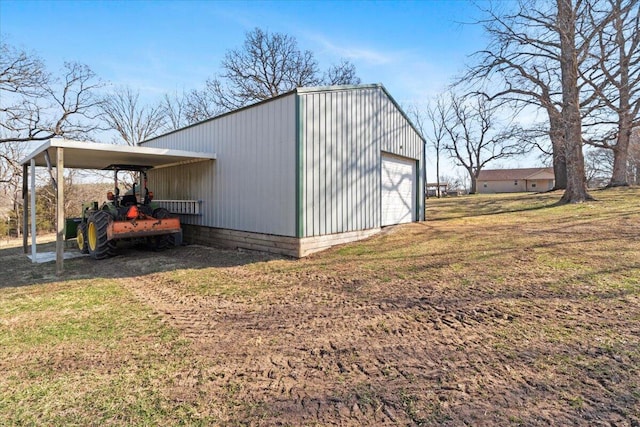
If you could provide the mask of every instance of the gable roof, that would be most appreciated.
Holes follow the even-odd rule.
[[[165,133],[157,136],[152,137],[139,143],[141,145],[154,140],[207,122],[216,120],[226,116],[231,115],[244,110],[251,109],[287,96],[294,94],[316,93],[323,92],[346,91],[369,89],[380,89],[390,100],[413,129],[420,137],[423,141],[427,141],[412,121],[384,86],[382,83],[377,83],[373,84],[344,85],[309,87],[299,87],[292,90],[258,102],[205,119]]]
[[[554,170],[551,166],[544,168],[530,168],[508,169],[481,170],[477,181],[495,181],[518,180],[549,179],[555,179]]]

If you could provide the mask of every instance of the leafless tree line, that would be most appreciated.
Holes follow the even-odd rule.
[[[207,80],[203,88],[165,95],[155,103],[142,102],[138,91],[128,87],[111,87],[99,79],[87,65],[67,62],[59,73],[50,73],[37,54],[16,48],[4,40],[0,41],[0,186],[3,193],[10,193],[16,212],[21,199],[19,195],[22,168],[17,163],[25,153],[25,143],[46,140],[55,137],[88,140],[104,138],[105,132],[111,132],[112,142],[135,146],[149,138],[244,106],[280,95],[301,86],[359,84],[354,64],[344,60],[322,72],[312,52],[300,49],[295,38],[285,34],[268,32],[257,28],[247,33],[243,47],[228,50],[221,64],[221,73]]]
[[[221,73],[208,79],[203,88],[166,95],[154,104],[141,103],[137,90],[126,87],[115,88],[105,93],[106,86],[88,66],[77,63],[66,63],[59,76],[51,75],[38,55],[17,49],[5,42],[0,43],[0,143],[46,140],[56,136],[88,139],[100,130],[114,130],[120,142],[133,145],[161,132],[175,129],[257,102],[271,98],[303,86],[360,84],[353,64],[345,59],[321,72],[312,51],[301,51],[294,37],[279,33],[270,33],[257,28],[247,33],[243,47],[228,50],[221,64]]]

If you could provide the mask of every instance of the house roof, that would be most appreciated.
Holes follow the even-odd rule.
[[[517,180],[549,179],[555,179],[554,170],[551,166],[544,168],[531,168],[507,169],[481,170],[477,181],[494,181]]]

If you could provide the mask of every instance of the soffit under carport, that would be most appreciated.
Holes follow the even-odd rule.
[[[24,165],[30,163],[31,158],[35,160],[36,166],[55,166],[57,161],[57,148],[64,148],[64,167],[66,168],[102,170],[114,164],[145,166],[155,168],[159,168],[207,160],[216,160],[216,154],[181,150],[119,145],[57,139],[49,139],[20,162]],[[47,154],[50,159],[47,163]]]

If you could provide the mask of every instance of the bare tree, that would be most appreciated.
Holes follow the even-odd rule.
[[[186,95],[183,93],[180,97],[176,91],[172,94],[165,94],[161,103],[162,114],[165,118],[165,130],[169,131],[179,129],[191,123],[187,120]]]
[[[217,105],[225,110],[233,110],[257,101],[271,98],[300,86],[311,86],[319,84],[317,63],[311,51],[300,51],[295,38],[285,34],[266,32],[257,28],[247,33],[243,47],[227,51],[220,67],[224,70],[222,76],[207,81],[207,88],[212,94]]]
[[[448,105],[442,93],[433,101],[427,104],[423,111],[418,105],[411,105],[406,108],[407,113],[414,123],[419,132],[420,132],[427,142],[427,146],[431,147],[435,153],[436,173],[436,197],[441,198],[440,189],[440,159],[442,151],[444,148],[444,142],[447,135],[445,124],[449,113],[447,109]]]
[[[475,194],[477,189],[477,179],[482,169],[490,162],[522,155],[525,149],[519,137],[521,129],[501,123],[499,119],[499,110],[486,97],[479,95],[468,97],[459,97],[451,92],[450,97],[450,112],[442,123],[448,136],[443,148],[465,168],[471,181],[471,188],[470,193]]]
[[[553,9],[538,4],[534,1],[521,0],[514,12],[504,12],[493,10],[483,10],[489,18],[481,22],[485,31],[490,36],[490,42],[487,48],[474,54],[480,61],[469,70],[459,82],[491,82],[494,92],[489,95],[490,99],[502,99],[513,103],[516,111],[525,106],[531,105],[546,112],[548,119],[546,134],[551,144],[550,151],[544,144],[538,143],[534,144],[543,152],[552,156],[555,176],[555,189],[566,189],[566,164],[564,152],[564,125],[562,121],[562,108],[559,43],[554,35],[555,14]],[[540,129],[531,129],[530,140],[539,139]]]
[[[577,202],[588,199],[584,177],[580,177],[584,170],[582,154],[578,152],[578,140],[582,140],[582,120],[597,113],[600,107],[595,89],[602,86],[602,71],[594,70],[589,59],[596,39],[612,19],[612,13],[600,7],[603,2],[596,0],[567,0],[551,2],[531,0],[520,0],[514,13],[500,13],[489,10],[489,19],[484,22],[485,29],[493,41],[486,50],[479,52],[481,60],[465,77],[494,82],[497,75],[504,86],[492,95],[523,104],[533,105],[546,110],[549,121],[549,137],[551,141],[556,179],[556,187],[567,187],[563,200]]]
[[[355,65],[343,58],[339,64],[331,66],[325,73],[322,82],[325,85],[355,85],[361,83],[361,79],[357,77]]]
[[[614,150],[604,147],[593,147],[585,152],[585,167],[587,182],[590,187],[600,186],[598,187],[609,186],[614,172],[615,158],[615,154]],[[627,162],[625,166],[625,172],[628,179],[628,183],[636,185],[640,184],[640,128],[636,128],[632,133],[629,144],[628,151]]]
[[[436,168],[436,173],[437,197],[441,198],[440,189],[440,156],[443,149],[447,131],[445,125],[448,113],[445,99],[443,95],[439,95],[434,102],[428,106],[426,112],[430,127],[427,138],[435,152]]]
[[[205,84],[205,89],[193,89],[187,94],[184,101],[185,117],[189,124],[195,123],[219,115],[233,108],[227,108],[222,106],[217,94],[224,91],[219,80],[215,79],[208,79]]]
[[[13,218],[20,218],[23,200],[22,195],[22,167],[18,161],[25,156],[25,146],[23,143],[11,142],[0,144],[0,192],[6,200],[10,200],[8,204]],[[21,227],[17,227],[18,234],[20,234]]]
[[[557,8],[557,18],[556,27],[560,40],[560,65],[562,81],[562,118],[564,125],[564,136],[565,156],[567,168],[567,187],[561,199],[563,202],[576,203],[582,202],[591,198],[587,190],[582,147],[583,140],[582,135],[582,117],[580,109],[580,90],[578,86],[578,55],[587,49],[589,41],[582,41],[579,47],[576,38],[578,31],[577,26],[580,0],[575,5],[573,0],[556,0]]]
[[[410,104],[404,108],[407,114],[414,125],[423,138],[425,137],[425,125],[426,119],[425,114],[421,108],[416,104]],[[425,194],[428,196],[427,182],[425,180],[424,184],[425,188]],[[426,152],[427,147],[426,142],[424,148]],[[439,194],[439,186],[437,190]]]
[[[105,97],[101,105],[104,120],[110,129],[115,130],[123,141],[128,145],[135,146],[141,142],[157,134],[165,125],[165,118],[164,111],[161,105],[154,106],[142,105],[139,100],[139,93],[129,88],[118,88],[111,94]]]
[[[189,120],[210,117],[221,112],[237,109],[247,105],[274,97],[299,87],[326,84],[356,84],[361,81],[356,75],[355,67],[349,61],[345,60],[327,70],[323,78],[320,73],[317,62],[312,52],[299,50],[295,37],[280,33],[270,33],[257,28],[247,33],[243,48],[228,50],[221,64],[223,71],[221,75],[208,79],[204,89],[191,91],[188,98]]]
[[[36,56],[32,54],[28,54],[24,51],[20,51],[4,42],[0,44],[0,90],[6,94],[11,93],[22,95],[35,96],[41,95],[43,86],[48,83],[50,77],[45,70],[43,62]],[[3,106],[3,111],[7,107]]]
[[[24,156],[25,142],[46,140],[58,136],[72,138],[88,139],[92,131],[98,129],[97,115],[100,102],[94,92],[103,85],[90,68],[82,64],[67,61],[58,77],[47,72],[41,58],[3,43],[0,47],[0,144],[2,148],[0,155],[1,180],[5,191],[12,199],[12,210],[15,217],[19,218],[19,212],[22,208],[21,185],[22,168],[17,162]]]
[[[628,161],[628,167],[630,179],[630,183],[636,185],[640,185],[640,128],[635,128],[632,134],[630,142]]]
[[[613,151],[601,148],[593,148],[585,151],[585,172],[587,183],[589,188],[604,187],[611,177],[613,168]]]
[[[640,2],[636,0],[606,0],[605,4],[608,17],[601,31],[597,32],[597,42],[590,53],[591,67],[582,75],[603,108],[591,121],[591,126],[610,128],[601,138],[590,138],[587,142],[594,146],[612,150],[614,155],[613,169],[609,187],[628,185],[628,155],[630,139],[634,127],[640,126]],[[591,15],[591,25],[595,27],[599,24],[598,19]],[[589,78],[595,74],[599,78]]]
[[[43,63],[37,56],[18,50],[5,43],[0,46],[0,143],[13,142],[42,141],[57,136],[64,136],[74,138],[82,137],[97,129],[96,118],[96,108],[99,103],[94,91],[103,85],[90,68],[79,63],[67,62],[60,76],[54,77],[47,73]]]

